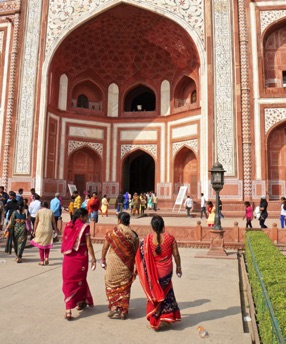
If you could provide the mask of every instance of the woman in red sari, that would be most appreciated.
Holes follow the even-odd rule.
[[[101,262],[102,268],[106,269],[105,278],[106,293],[109,303],[109,310],[108,317],[115,319],[115,318],[125,320],[128,314],[131,286],[134,279],[134,269],[135,255],[139,244],[138,235],[129,227],[130,221],[130,214],[123,212],[118,215],[118,225],[107,233],[104,245],[102,249],[102,255]],[[106,262],[106,254],[107,256],[107,265]]]
[[[90,235],[90,226],[86,223],[88,216],[88,210],[81,208],[74,213],[73,220],[66,225],[64,230],[61,251],[64,255],[62,270],[64,299],[66,304],[66,313],[65,317],[68,321],[72,319],[71,309],[76,307],[79,310],[83,310],[88,304],[91,308],[93,305],[93,299],[87,282],[88,262],[88,252],[91,256],[92,260],[92,270],[96,269],[96,261]]]
[[[173,323],[181,320],[181,316],[179,308],[175,298],[172,283],[173,265],[172,256],[174,256],[176,267],[176,272],[178,277],[182,277],[181,261],[176,241],[173,236],[165,232],[164,221],[161,216],[155,215],[152,219],[151,223],[154,233],[147,235],[141,243],[136,255],[136,265],[138,274],[144,291],[147,297],[147,319],[150,323],[150,327],[157,330],[161,327],[162,323]]]

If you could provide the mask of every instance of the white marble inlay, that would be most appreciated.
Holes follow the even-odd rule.
[[[149,10],[152,5],[159,14],[164,14],[167,16],[174,15],[185,24],[193,28],[201,42],[204,42],[204,0],[131,0],[127,1],[117,0],[102,0],[98,1],[86,0],[51,0],[49,4],[49,8],[47,28],[46,51],[47,53],[51,51],[51,47],[56,45],[63,32],[73,27],[77,23],[78,23],[100,11],[109,7],[123,2],[139,6]]]
[[[260,14],[260,18],[261,32],[262,32],[269,26],[273,23],[284,17],[286,17],[286,10],[268,10],[266,11],[261,11]],[[283,4],[286,5],[286,2]],[[269,6],[271,6],[270,3]]]
[[[226,175],[234,175],[234,130],[235,126],[234,122],[233,93],[233,64],[232,41],[231,1],[227,0],[213,0],[213,10],[214,46],[215,55],[214,60],[215,80],[214,84],[215,92],[215,104],[214,108],[215,112],[215,129],[216,133],[215,138],[215,146],[216,154],[215,158],[222,164],[226,171]]]
[[[193,135],[197,135],[197,124],[191,124],[193,125],[189,125],[176,128],[172,128],[172,139],[176,139]]]
[[[18,112],[16,148],[15,157],[15,174],[30,174],[31,170],[32,154],[33,129],[34,127],[34,114],[36,87],[38,58],[41,23],[42,1],[36,0],[30,0],[27,5],[26,33],[24,37],[24,48],[22,64],[21,90],[19,106]]]
[[[264,112],[265,116],[265,134],[267,134],[270,129],[276,124],[286,119],[286,108],[265,108]]]
[[[103,140],[104,138],[104,130],[100,129],[90,128],[76,127],[73,126],[69,127],[69,136],[81,137],[85,137],[90,138]]]
[[[127,130],[125,131],[121,131],[120,134],[120,140],[123,141],[153,141],[157,140],[157,131],[137,130]]]

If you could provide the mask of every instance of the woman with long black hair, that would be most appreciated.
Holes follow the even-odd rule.
[[[134,268],[135,256],[139,243],[138,236],[130,227],[130,215],[126,212],[121,212],[118,216],[118,224],[106,234],[106,238],[102,250],[101,266],[106,270],[105,279],[106,293],[109,303],[109,310],[108,317],[113,319],[118,318],[123,320],[127,318],[128,314],[131,286],[134,279]]]
[[[93,307],[93,299],[87,282],[88,264],[88,252],[92,259],[92,270],[96,269],[96,261],[90,235],[90,227],[88,223],[86,223],[88,218],[88,211],[82,207],[74,212],[73,220],[66,225],[64,230],[61,251],[64,255],[62,270],[63,284],[62,290],[63,290],[66,307],[66,312],[65,317],[68,321],[72,319],[71,309],[76,308],[80,311],[88,306]]]
[[[27,234],[26,221],[31,219],[30,218],[29,212],[25,209],[23,201],[18,204],[17,210],[12,213],[9,223],[6,229],[9,233],[8,237],[5,251],[11,255],[12,245],[13,242],[16,258],[16,263],[22,263],[22,257],[26,244],[27,238]]]
[[[177,303],[175,297],[172,284],[173,266],[172,258],[174,257],[176,268],[177,277],[182,277],[181,261],[176,240],[171,234],[165,232],[164,219],[160,216],[156,215],[152,218],[151,225],[153,230],[152,234],[147,235],[141,243],[136,255],[136,265],[141,284],[147,297],[147,319],[150,323],[151,328],[158,330],[162,323],[173,323],[181,320],[181,314]]]

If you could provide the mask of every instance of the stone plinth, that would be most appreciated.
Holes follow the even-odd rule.
[[[224,235],[225,231],[223,230],[210,230],[210,248],[207,254],[207,256],[220,257],[225,257],[228,255],[227,254],[224,248]]]

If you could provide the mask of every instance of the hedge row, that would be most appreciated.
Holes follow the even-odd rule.
[[[277,320],[284,339],[286,339],[286,258],[273,244],[266,234],[261,231],[248,231],[246,237],[250,241],[253,253],[263,280],[265,286]],[[250,283],[252,289],[252,293],[256,307],[256,313],[261,341],[266,344],[272,343],[272,325],[268,309],[265,305],[264,298],[261,286],[259,282],[250,250],[248,240],[246,240],[246,259]]]

